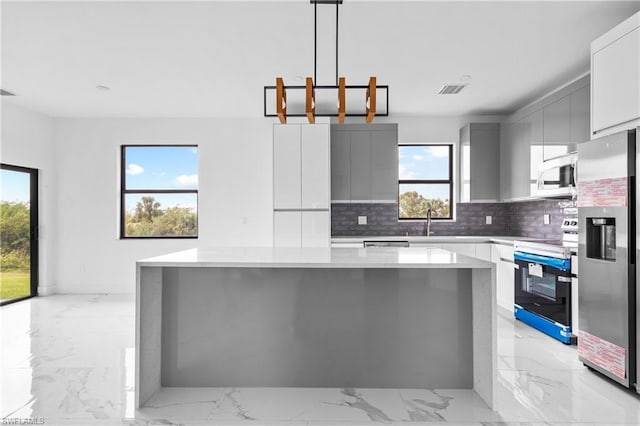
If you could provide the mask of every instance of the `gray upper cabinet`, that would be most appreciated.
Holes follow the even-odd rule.
[[[506,122],[502,124],[503,130],[501,134],[500,171],[500,193],[502,200],[508,200],[521,198],[529,196],[529,159],[528,146],[525,147],[525,120],[519,120],[514,122]]]
[[[590,86],[587,85],[571,94],[571,114],[570,118],[571,128],[571,145],[569,149],[570,153],[577,150],[576,144],[590,140]]]
[[[350,185],[351,201],[371,201],[372,175],[371,137],[370,132],[364,131],[352,131],[350,135],[351,154],[350,161],[350,170],[351,174]]]
[[[571,98],[569,95],[548,105],[543,108],[544,118],[544,140],[543,161],[559,156],[568,152],[571,139]]]
[[[512,166],[511,179],[511,186],[512,198],[520,198],[528,196],[530,187],[529,180],[529,168],[530,158],[528,142],[525,140],[524,125],[524,120],[519,121],[511,124],[512,145],[511,152],[511,162]]]
[[[536,181],[539,166],[544,161],[575,150],[576,144],[588,139],[590,129],[589,120],[590,113],[589,76],[587,75],[548,95],[540,100],[521,109],[510,115],[502,125],[500,148],[500,196],[503,201],[522,199],[537,195]]]
[[[545,143],[553,144],[554,143],[567,143],[570,139],[570,108],[571,104],[570,100],[570,96],[566,96],[548,105],[544,106],[543,110],[544,118],[544,139]]]
[[[343,202],[351,200],[350,181],[350,136],[348,132],[331,132],[331,197],[332,201]]]
[[[398,188],[398,156],[397,129],[387,130],[371,131],[372,168],[372,201],[396,201]]]
[[[520,198],[521,196],[535,195],[537,191],[537,185],[536,185],[538,170],[538,165],[543,161],[544,151],[544,139],[543,110],[538,110],[522,119],[522,158],[519,166],[521,174],[517,176],[523,181],[519,187]],[[528,181],[525,189],[524,180]]]
[[[480,201],[498,201],[500,192],[499,182],[500,142],[500,125],[496,123],[472,123],[460,129],[460,142],[461,202]]]
[[[511,136],[509,123],[503,123],[501,127],[500,144],[500,200],[507,200],[511,198],[511,173],[512,169],[511,158]]]
[[[353,124],[331,125],[331,198],[333,202],[397,202],[398,180],[398,157],[397,124],[375,124],[369,125]]]

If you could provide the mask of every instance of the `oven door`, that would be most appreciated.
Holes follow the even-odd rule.
[[[515,303],[523,308],[553,321],[571,327],[571,284],[570,259],[560,259],[520,252],[514,252],[514,259],[517,266],[515,270]]]

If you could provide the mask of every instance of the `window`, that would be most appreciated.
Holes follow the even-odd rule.
[[[399,189],[398,216],[400,220],[406,220],[425,219],[427,210],[431,209],[433,219],[452,219],[451,201],[453,197],[453,144],[434,144],[430,145],[399,145]]]
[[[120,233],[121,238],[197,238],[198,166],[198,148],[194,145],[168,146],[146,145],[121,146],[121,210]]]

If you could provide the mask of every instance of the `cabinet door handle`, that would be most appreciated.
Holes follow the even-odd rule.
[[[513,260],[501,257],[500,256],[500,261],[508,263],[515,264]]]

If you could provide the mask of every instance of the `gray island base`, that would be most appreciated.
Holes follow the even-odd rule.
[[[496,363],[495,292],[495,273],[492,263],[434,248],[391,248],[241,248],[193,249],[137,262],[136,341],[136,405],[141,408],[162,387],[285,387],[473,389],[492,409]]]

